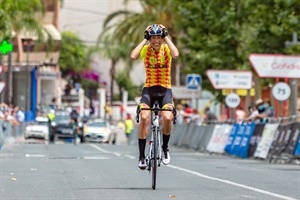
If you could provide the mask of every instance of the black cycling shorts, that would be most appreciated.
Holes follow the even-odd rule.
[[[159,104],[160,108],[162,108],[166,105],[169,104],[173,104],[172,91],[173,90],[164,87],[158,86],[153,86],[151,87],[144,87],[142,91],[142,96],[140,101],[140,105],[144,103],[145,104],[146,104],[151,108],[152,108],[155,101],[157,100]]]

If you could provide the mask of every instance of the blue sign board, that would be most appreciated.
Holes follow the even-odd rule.
[[[200,75],[198,74],[188,74],[186,77],[186,85],[187,89],[195,90],[199,90],[199,89],[201,85],[202,79]]]

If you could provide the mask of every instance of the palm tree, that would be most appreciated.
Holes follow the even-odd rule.
[[[11,0],[0,0],[0,42],[4,40],[12,41],[14,35],[11,33],[15,33],[15,35],[19,35],[22,32],[31,32],[35,33],[38,37],[38,42],[42,42],[44,38],[43,31],[44,29],[42,23],[36,18],[35,14],[38,13],[45,14],[44,0],[33,0],[29,1],[25,0],[17,0],[19,1]],[[12,67],[8,65],[8,71],[7,98],[7,102],[10,104],[12,101],[12,93],[13,95],[12,86],[12,82],[13,78]],[[2,63],[0,55],[0,64]],[[11,54],[8,55],[10,58]]]
[[[93,52],[97,52],[107,58],[111,60],[110,73],[111,80],[110,85],[110,93],[111,97],[110,101],[112,106],[114,90],[114,83],[116,79],[116,65],[119,61],[128,57],[129,52],[127,43],[117,43],[112,36],[113,35],[104,34],[106,35],[99,35],[102,37],[99,37],[97,47]]]
[[[174,28],[174,15],[171,9],[172,7],[170,0],[165,1],[157,0],[139,0],[140,3],[144,11],[140,13],[127,10],[120,10],[112,13],[106,17],[103,24],[104,28],[102,34],[108,32],[112,34],[112,38],[114,38],[114,41],[124,42],[138,44],[141,40],[145,29],[148,25],[156,23],[164,25],[168,30],[170,36],[175,46],[177,43],[176,31]],[[177,82],[176,77],[176,65],[177,63],[175,59],[173,59],[172,66],[172,75],[171,80],[173,84]],[[126,3],[130,0],[126,0],[124,2]],[[129,60],[129,53],[128,58]]]
[[[38,13],[45,14],[44,0],[30,0],[32,1],[20,0],[17,1],[13,0],[0,0],[0,30],[1,28],[0,36],[0,40],[6,39],[11,40],[13,37],[12,33],[15,32],[17,36],[20,32],[24,31],[33,32],[37,34],[38,38],[42,41],[44,36],[43,33],[43,26],[41,22],[37,19],[35,14]]]

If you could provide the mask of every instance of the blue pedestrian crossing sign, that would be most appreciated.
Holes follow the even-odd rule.
[[[202,80],[201,75],[197,74],[187,74],[186,79],[186,85],[187,89],[195,90],[199,90],[201,86],[201,82]]]

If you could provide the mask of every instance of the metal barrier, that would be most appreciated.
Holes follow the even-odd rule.
[[[300,116],[293,116],[289,118],[272,119],[268,119],[266,124],[259,124],[247,122],[241,123],[224,122],[205,124],[199,126],[192,124],[178,124],[173,126],[172,132],[169,144],[180,148],[190,148],[196,151],[225,154],[243,158],[257,158],[265,160],[269,160],[270,163],[293,163],[300,164]],[[15,142],[15,138],[24,137],[24,134],[27,124],[25,123],[14,125],[8,122],[0,120],[0,149],[5,144],[10,144]],[[138,140],[138,129],[136,126],[130,136],[129,144],[136,145]]]
[[[263,123],[246,122],[240,123],[235,123],[231,121],[220,122],[216,122],[199,126],[192,124],[178,124],[173,126],[172,132],[169,144],[180,148],[189,148],[198,151],[213,153],[224,154],[231,156],[243,158],[252,158],[266,160],[272,163],[293,163],[300,164],[300,116],[297,117],[293,116],[288,118],[268,119]],[[130,137],[130,144],[137,144],[138,138],[137,128],[136,127]]]
[[[13,125],[9,122],[8,122],[1,120],[0,121],[0,149],[5,144],[9,144],[14,143],[16,138],[25,136],[24,135],[25,129],[27,124],[26,123],[22,123],[17,125]]]

